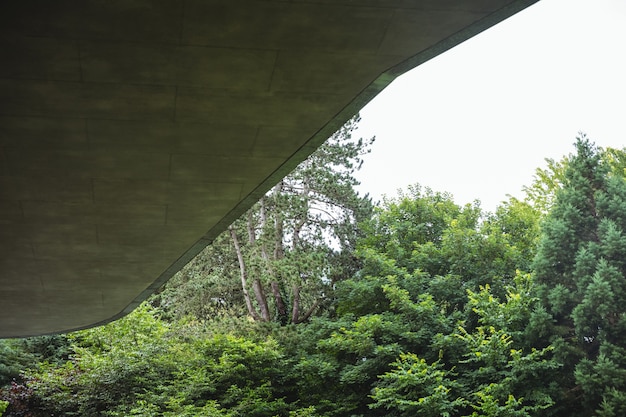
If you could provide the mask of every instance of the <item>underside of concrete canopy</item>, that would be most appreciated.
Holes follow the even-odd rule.
[[[0,338],[61,332],[105,323],[129,312],[177,271],[374,96],[399,75],[532,4],[532,0],[26,0],[4,0],[0,5]]]

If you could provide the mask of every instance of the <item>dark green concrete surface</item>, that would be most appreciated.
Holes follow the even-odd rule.
[[[0,338],[60,332],[104,323],[127,313],[168,279],[250,205],[397,76],[532,4],[535,0],[131,0],[5,0],[0,3],[0,317]]]

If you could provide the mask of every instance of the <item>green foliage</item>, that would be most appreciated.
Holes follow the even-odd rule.
[[[547,166],[546,168],[537,168],[534,175],[532,185],[523,187],[526,194],[526,200],[536,209],[545,215],[551,210],[555,202],[557,191],[561,189],[565,179],[565,171],[569,163],[569,157],[564,157],[560,162],[549,158],[545,159]]]
[[[28,404],[33,416],[45,415],[116,416],[203,416],[208,415],[273,417],[301,411],[291,385],[284,356],[276,341],[259,333],[257,341],[214,329],[194,320],[179,320],[170,324],[159,318],[157,311],[147,305],[143,305],[128,316],[108,325],[72,334],[73,346],[71,359],[61,366],[41,362],[38,368],[27,371],[25,377],[28,394],[20,403]]]
[[[483,213],[478,203],[458,207],[449,195],[415,185],[395,199],[387,199],[357,228],[357,220],[368,214],[368,202],[353,193],[351,180],[364,144],[356,143],[343,154],[339,148],[324,148],[315,163],[303,165],[187,267],[159,295],[123,319],[109,325],[69,335],[47,354],[41,341],[0,343],[0,359],[21,364],[3,372],[20,378],[0,391],[0,398],[9,401],[7,416],[223,416],[284,417],[445,416],[622,416],[626,407],[626,356],[625,269],[626,189],[616,167],[625,160],[617,150],[609,167],[595,149],[581,141],[579,153],[561,165],[555,163],[541,181],[555,180],[551,188],[542,189],[545,205],[511,198],[492,213]],[[346,203],[335,211],[329,211],[331,199]],[[318,170],[326,160],[333,169]],[[301,194],[309,185],[316,193]],[[539,219],[546,219],[540,232]]]
[[[537,300],[527,295],[532,283],[529,275],[519,275],[516,287],[508,288],[507,302],[500,302],[491,292],[488,286],[482,287],[478,293],[469,291],[469,307],[478,317],[479,326],[469,329],[461,325],[454,332],[437,334],[431,349],[439,347],[439,357],[431,363],[414,353],[404,353],[392,364],[395,368],[380,376],[381,383],[374,389],[372,409],[384,408],[389,415],[399,416],[422,415],[427,416],[460,415],[483,416],[518,416],[549,415],[548,410],[553,403],[546,377],[559,365],[547,358],[551,348],[537,349],[527,346],[523,336],[525,324]]]
[[[25,368],[38,362],[49,362],[57,364],[64,362],[69,353],[69,343],[64,335],[55,335],[51,336],[43,336],[19,339],[4,339],[0,340],[0,386],[8,384],[12,381],[17,381],[21,380],[20,371]]]
[[[371,408],[384,408],[388,411],[390,416],[454,416],[459,409],[465,405],[463,399],[452,397],[454,391],[458,391],[458,383],[451,379],[449,373],[441,369],[441,364],[437,362],[429,365],[424,359],[418,358],[414,353],[400,355],[398,360],[393,363],[394,369],[380,376],[381,383],[376,387],[372,396],[375,402],[371,404]]]
[[[491,392],[493,386],[489,386],[483,391],[476,393],[477,403],[472,405],[475,411],[469,417],[528,417],[533,410],[533,408],[524,406],[522,400],[516,399],[513,395],[509,395],[505,401],[502,401],[492,395]],[[497,387],[493,389],[497,391]]]
[[[496,397],[503,407],[532,411],[535,415],[552,403],[545,384],[536,384],[537,392],[528,393],[523,384],[500,383],[514,379],[513,373],[535,378],[556,366],[545,357],[550,350],[534,349],[526,339],[526,325],[537,305],[537,300],[533,298],[529,275],[515,271],[521,267],[528,267],[535,252],[539,214],[527,204],[513,199],[491,215],[484,217],[477,206],[456,207],[449,196],[415,186],[410,189],[410,196],[402,195],[396,200],[387,199],[382,207],[377,208],[372,220],[363,225],[366,235],[359,243],[358,253],[363,266],[355,277],[337,284],[337,328],[320,336],[314,350],[311,346],[297,367],[332,377],[318,378],[313,386],[325,387],[334,402],[316,395],[318,405],[331,403],[333,407],[319,406],[318,410],[329,415],[441,415],[463,409],[470,414],[482,390],[470,391],[479,378],[477,369],[484,369],[488,353],[479,362],[467,352],[476,350],[470,342],[483,341],[504,358],[491,364],[492,371],[481,374],[481,385],[493,399],[495,394],[486,388],[492,383],[519,399],[507,404],[508,396]],[[421,366],[434,372],[425,380],[407,380],[403,375],[414,366]],[[430,393],[430,398],[416,396],[417,386]],[[476,329],[479,320],[500,320]],[[501,304],[489,284],[508,301]],[[496,349],[492,346],[505,334],[503,345]],[[503,330],[494,335],[487,330],[494,326]],[[426,402],[435,408],[418,408]],[[415,384],[413,391],[403,384]]]
[[[607,163],[610,166],[611,174],[618,177],[626,177],[626,148],[621,149],[608,148],[603,151],[603,158]]]
[[[620,399],[626,388],[623,383],[626,358],[623,353],[626,346],[625,320],[626,310],[626,271],[623,254],[626,247],[625,231],[626,183],[618,168],[620,152],[614,151],[606,153],[596,147],[583,136],[576,141],[576,154],[570,157],[564,176],[563,186],[556,194],[556,200],[543,225],[543,232],[535,262],[535,267],[539,291],[546,313],[542,326],[551,330],[542,332],[559,350],[554,354],[563,364],[562,371],[555,377],[562,389],[563,415],[590,415],[597,412],[608,416],[621,406]],[[576,407],[566,405],[578,403]]]
[[[527,204],[513,199],[492,215],[484,217],[477,206],[456,207],[448,195],[434,193],[427,189],[424,194],[418,186],[411,188],[412,195],[386,201],[363,228],[368,231],[358,250],[363,266],[356,278],[338,283],[336,310],[343,324],[318,342],[318,370],[327,369],[337,372],[339,380],[333,389],[340,393],[342,412],[334,415],[455,415],[460,412],[472,413],[497,403],[506,410],[520,410],[530,415],[543,415],[552,402],[549,387],[540,379],[557,365],[547,357],[551,348],[534,348],[526,334],[526,326],[538,304],[529,275],[515,270],[530,265],[538,233],[537,221],[540,215]],[[499,302],[498,293],[507,301]],[[520,385],[512,382],[520,377]]]
[[[19,378],[20,371],[24,365],[35,363],[36,361],[35,357],[24,349],[23,345],[20,340],[7,339],[3,340],[0,340],[0,386],[8,384],[12,381]]]
[[[417,269],[412,261],[412,253],[417,246],[432,246],[439,249],[444,236],[444,230],[448,228],[452,220],[458,218],[463,210],[454,203],[450,194],[444,193],[436,193],[427,187],[424,191],[419,185],[409,186],[408,193],[401,193],[397,199],[384,199],[382,207],[375,208],[375,214],[371,220],[362,225],[366,235],[360,242],[360,248],[370,248],[390,259],[394,260],[397,266],[412,269]],[[438,259],[431,259],[429,272],[438,273]]]
[[[513,281],[516,270],[530,270],[539,233],[538,223],[540,214],[527,203],[512,199],[502,205],[492,214],[484,215],[478,205],[456,206],[449,194],[435,193],[427,187],[424,191],[416,185],[409,188],[410,194],[402,194],[396,199],[386,199],[381,207],[377,208],[372,219],[363,225],[367,236],[359,242],[358,252],[363,260],[360,278],[368,281],[368,276],[378,276],[410,274],[416,277],[411,284],[415,289],[432,295],[435,300],[445,304],[448,310],[463,310],[466,299],[466,289],[477,289],[480,285],[497,283],[494,288],[499,290]],[[377,303],[382,306],[379,293]]]

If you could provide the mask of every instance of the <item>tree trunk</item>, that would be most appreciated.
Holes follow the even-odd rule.
[[[260,201],[261,233],[261,255],[267,269],[269,269],[269,274],[273,277],[273,271],[271,271],[271,263],[269,260],[267,252],[265,235],[263,236],[267,223],[267,216],[265,203],[267,198],[263,197]],[[261,315],[264,321],[270,321],[270,314],[266,295],[261,281],[258,278],[254,280],[253,286],[254,292],[261,311]],[[248,225],[249,229],[249,234],[253,233],[253,226],[250,217]]]
[[[284,221],[282,213],[282,207],[278,207],[278,202],[276,202],[274,217],[274,242],[273,261],[277,261],[284,258]],[[281,322],[287,320],[287,310],[280,290],[280,286],[278,282],[281,278],[278,271],[271,271],[273,279],[271,283],[271,290],[275,300],[278,315],[279,315]],[[273,195],[276,197],[282,195],[284,182],[280,181],[274,188]],[[266,253],[264,253],[266,257],[270,256]]]
[[[279,285],[277,281],[271,281],[271,289],[275,300],[278,313],[280,317],[286,319],[287,315],[287,311],[280,289]]]
[[[277,206],[275,216],[275,231],[274,254],[274,260],[281,260],[284,256],[284,222],[282,212],[282,208],[283,207],[279,208]],[[279,182],[275,188],[275,192],[279,196],[283,191],[283,187],[284,181]]]
[[[263,291],[263,285],[257,276],[252,283],[252,289],[254,292],[254,296],[261,312],[260,317],[258,313],[254,319],[257,320],[270,321],[270,316],[269,309],[267,306],[267,299],[265,296],[265,291]],[[247,226],[248,230],[248,239],[251,247],[256,241],[256,232],[254,222],[254,217],[251,209],[248,213],[248,222]],[[263,211],[260,215],[264,216]]]
[[[229,227],[229,232],[235,248],[239,264],[241,282],[242,286],[242,290],[247,308],[249,313],[253,318],[255,320],[259,321],[259,314],[253,306],[247,288],[247,272],[243,256],[237,235],[233,227]]]
[[[293,292],[292,296],[293,300],[292,303],[292,313],[291,322],[294,324],[298,324],[299,314],[300,292],[299,294],[300,289],[298,285],[293,285]]]
[[[257,302],[259,306],[261,313],[261,319],[264,321],[270,321],[270,315],[266,297],[263,288],[262,284],[258,278],[253,281],[253,288]]]

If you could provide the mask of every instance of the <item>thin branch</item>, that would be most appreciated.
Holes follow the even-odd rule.
[[[316,300],[312,306],[302,317],[298,317],[298,320],[293,322],[293,324],[298,324],[303,322],[309,319],[309,318],[317,308],[318,307],[320,303],[319,299],[317,300]]]
[[[274,298],[276,302],[276,306],[280,317],[285,317],[287,314],[286,307],[281,294],[278,282],[274,281],[271,282],[271,287]]]

